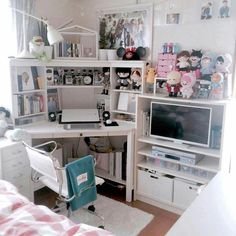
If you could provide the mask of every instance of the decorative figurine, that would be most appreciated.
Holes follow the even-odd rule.
[[[116,89],[127,90],[129,86],[132,82],[130,78],[131,73],[131,69],[129,68],[117,68],[116,70],[116,74],[118,75],[118,77]]]
[[[148,92],[153,92],[154,79],[155,79],[156,70],[148,65],[147,66],[147,73],[146,77],[147,89]]]
[[[212,52],[208,51],[204,53],[201,59],[201,70],[200,68],[201,75],[201,79],[211,81],[211,76],[215,71],[216,54]]]
[[[183,98],[185,98],[189,99],[192,95],[194,91],[193,92],[193,87],[196,82],[196,76],[194,72],[188,72],[190,73],[186,73],[182,75],[181,80],[181,84],[182,88],[181,86],[180,91],[182,94]]]
[[[98,75],[101,77],[100,83],[103,84],[103,89],[102,94],[108,95],[110,84],[110,69],[106,67],[103,68],[103,73]]]
[[[132,68],[131,71],[131,76],[130,76],[132,83],[132,89],[136,90],[140,90],[140,88],[142,84],[141,69],[137,68]]]
[[[190,60],[190,70],[195,72],[196,78],[200,78],[200,71],[201,65],[202,51],[200,50],[196,50],[192,49],[192,51],[190,55],[189,62]]]
[[[189,71],[190,65],[189,61],[190,55],[190,53],[188,51],[184,50],[182,51],[180,51],[177,55],[177,62],[176,66],[179,72],[180,71]]]
[[[181,73],[177,71],[172,71],[167,74],[167,83],[166,87],[170,97],[175,96],[173,97],[177,97],[178,93],[180,90]]]
[[[223,89],[224,77],[222,73],[216,72],[218,73],[214,73],[211,77],[211,90],[209,96],[210,99],[223,99]]]

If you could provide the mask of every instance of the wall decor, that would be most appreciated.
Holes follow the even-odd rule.
[[[145,47],[150,49],[152,40],[152,26],[153,4],[137,4],[123,7],[119,7],[114,9],[104,9],[97,12],[98,16],[99,30],[99,49],[116,49],[120,47],[129,48],[136,48],[140,46]]]
[[[180,20],[180,14],[178,13],[170,13],[172,14],[167,14],[166,17],[166,24],[179,24]]]
[[[201,20],[208,20],[212,18],[212,17],[213,1],[206,0],[202,0],[201,5]]]
[[[219,0],[219,18],[226,18],[230,17],[231,1],[232,0]]]

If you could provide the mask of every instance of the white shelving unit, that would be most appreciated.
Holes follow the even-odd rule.
[[[197,189],[202,185],[207,184],[214,175],[220,170],[227,170],[229,167],[229,158],[227,137],[225,134],[228,129],[226,119],[228,111],[231,103],[227,100],[223,101],[203,100],[190,100],[179,98],[173,98],[162,94],[158,95],[142,94],[137,97],[137,109],[136,114],[137,120],[136,124],[137,128],[136,133],[136,188],[135,195],[137,199],[162,207],[175,212],[181,213],[191,202],[197,195]],[[221,127],[220,148],[218,149],[211,147],[204,147],[192,145],[188,145],[149,136],[148,132],[143,132],[147,127],[143,118],[142,113],[150,111],[151,102],[159,102],[169,104],[178,104],[182,106],[186,105],[187,106],[192,105],[211,108],[212,110],[211,130],[216,125]],[[159,156],[152,152],[152,148],[153,146],[167,149],[173,152],[178,151],[203,156],[201,160],[195,164],[184,163],[164,156]],[[159,196],[159,191],[168,193],[168,199],[172,199],[171,201],[167,201]],[[175,196],[182,195],[183,202],[186,198],[186,204],[175,202]],[[164,180],[168,180],[165,185],[161,186],[162,181],[160,176],[164,176]],[[146,187],[140,176],[146,179]],[[156,194],[153,194],[152,189],[158,188],[160,189],[155,190]],[[182,187],[186,190],[181,193]],[[177,186],[181,186],[181,189]]]

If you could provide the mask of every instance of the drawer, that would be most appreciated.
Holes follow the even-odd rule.
[[[2,149],[2,158],[3,162],[17,159],[23,159],[28,156],[27,155],[26,151],[24,147],[21,143],[18,143],[14,144],[10,146],[6,147]]]
[[[158,60],[160,59],[164,60],[162,59],[168,59],[169,55],[167,54],[159,53],[158,56]]]
[[[150,173],[150,170],[144,170],[138,169],[137,190],[138,193],[146,196],[151,198],[155,200],[160,200],[164,202],[168,202],[168,203],[172,202],[173,188],[173,178],[168,177],[164,175],[162,176],[161,174],[157,173]]]
[[[168,63],[168,60],[164,60],[160,59],[159,61],[158,59],[158,64],[159,66],[163,66],[168,65],[169,61]]]
[[[198,194],[198,190],[200,186],[199,184],[190,182],[184,180],[178,179],[174,179],[174,192],[173,201],[175,205],[181,208],[186,209],[197,196]]]
[[[4,163],[3,164],[3,172],[5,173],[9,172],[13,172],[18,169],[22,169],[26,168],[29,169],[29,162],[27,158],[23,157],[24,158],[16,158],[12,160],[8,161]]]

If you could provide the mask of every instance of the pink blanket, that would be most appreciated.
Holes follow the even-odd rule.
[[[111,236],[112,234],[104,230],[84,224],[75,224],[65,216],[59,215],[51,211],[51,210],[44,206],[35,205],[26,198],[18,193],[16,188],[11,184],[5,181],[0,180],[0,235],[15,236],[50,236],[70,236],[74,235],[79,236]]]

